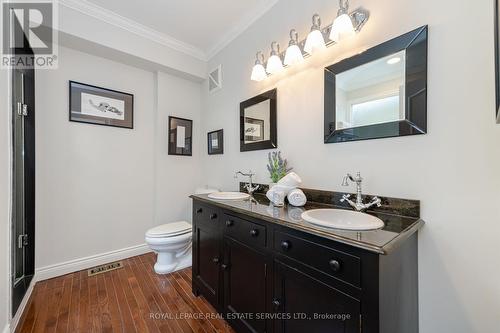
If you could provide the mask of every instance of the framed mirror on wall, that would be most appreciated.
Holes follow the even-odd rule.
[[[495,70],[496,92],[496,120],[497,124],[500,124],[500,39],[500,26],[499,22],[500,18],[500,11],[499,0],[495,0],[495,35],[494,33],[495,39]]]
[[[273,89],[240,103],[240,152],[266,149],[272,149],[277,148],[277,90]]]
[[[427,133],[427,41],[428,29],[426,25],[417,29],[367,50],[362,53],[325,68],[324,96],[325,100],[324,109],[324,143],[333,143],[412,135]]]

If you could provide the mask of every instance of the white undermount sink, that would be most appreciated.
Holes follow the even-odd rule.
[[[329,228],[348,230],[363,231],[379,229],[384,227],[384,222],[377,217],[360,212],[336,209],[315,209],[303,212],[301,216],[303,220],[316,225]]]
[[[215,192],[208,195],[209,198],[219,200],[242,200],[247,199],[251,196],[249,194],[240,192]]]

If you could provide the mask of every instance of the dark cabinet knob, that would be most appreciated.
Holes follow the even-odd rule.
[[[231,220],[227,220],[226,222],[226,226],[229,227],[233,226],[234,224],[235,223]]]
[[[289,241],[282,241],[281,244],[281,248],[286,251],[287,249],[288,251],[291,247],[291,245]]]
[[[217,218],[217,214],[216,213],[212,213],[210,216],[210,220],[211,219],[213,220]]]
[[[259,233],[260,232],[256,229],[252,229],[250,232],[250,235],[253,237],[257,237]]]
[[[203,209],[202,208],[198,208],[196,211],[197,214],[201,214],[203,211]]]
[[[329,264],[331,268],[334,272],[338,272],[340,270],[341,266],[340,262],[337,260],[333,259],[329,261]]]
[[[281,304],[280,300],[278,299],[273,299],[272,303],[274,307],[278,308]]]
[[[221,268],[224,270],[227,270],[228,269],[230,265],[228,264],[221,264]]]
[[[218,259],[220,258],[216,257],[211,260],[216,264],[218,264],[220,260]]]

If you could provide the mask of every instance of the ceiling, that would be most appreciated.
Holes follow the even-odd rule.
[[[131,0],[87,0],[91,3],[163,34],[199,49],[208,56],[212,55],[241,32],[249,25],[274,5],[278,0],[247,0],[243,1],[227,0],[206,1],[200,0],[143,0],[139,1]]]

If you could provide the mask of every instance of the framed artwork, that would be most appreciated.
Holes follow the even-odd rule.
[[[75,122],[126,128],[133,129],[133,118],[134,96],[131,94],[72,81],[69,81],[69,120]]]
[[[208,144],[208,154],[211,155],[222,154],[224,153],[223,138],[223,129],[220,129],[220,130],[209,132],[207,136]]]
[[[256,142],[265,140],[264,139],[264,120],[262,119],[256,119],[248,117],[245,117],[244,123],[245,141]]]
[[[500,18],[500,9],[499,0],[495,0],[495,59],[495,69],[496,91],[496,120],[497,124],[500,124],[500,22],[499,24]]]
[[[168,145],[168,155],[192,156],[192,127],[193,121],[188,119],[181,118],[170,116],[169,115],[168,128],[169,126],[168,133],[169,140]]]

